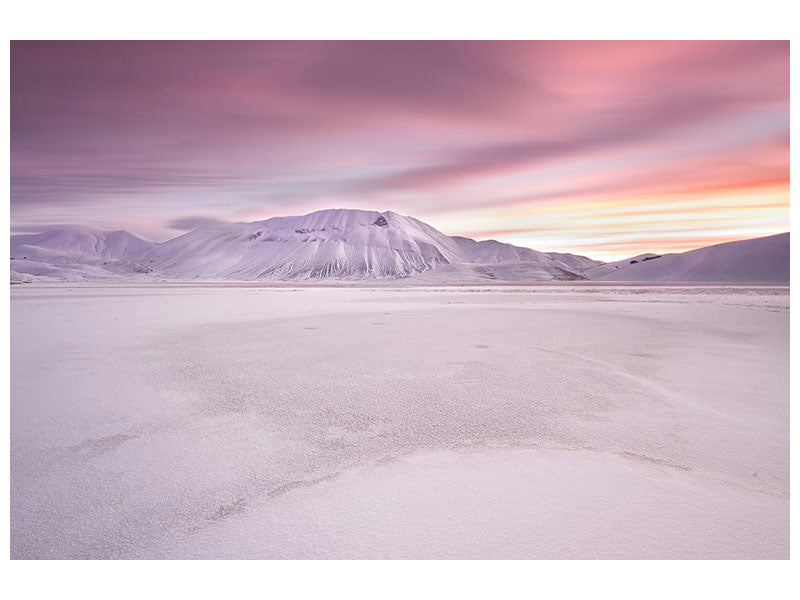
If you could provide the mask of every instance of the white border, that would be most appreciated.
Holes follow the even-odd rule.
[[[347,0],[335,2],[173,2],[146,0],[132,4],[91,1],[15,3],[4,8],[4,26],[10,39],[578,39],[792,39],[794,18],[788,1],[762,0],[758,2],[679,0],[663,3],[618,0],[549,3],[424,1],[388,3]],[[797,578],[792,578],[791,561],[679,561],[430,561],[426,562],[386,561],[191,562],[187,561],[28,562],[8,560],[8,517],[3,525],[4,561],[0,577],[10,598],[171,598],[238,597],[503,598],[531,597],[554,598],[798,598]],[[8,110],[8,43],[3,47],[3,101]],[[8,482],[8,443],[3,444],[3,481]],[[8,358],[3,363],[4,389],[8,391]],[[8,492],[2,496],[3,514],[8,515]],[[796,272],[798,252],[792,250],[792,272]],[[8,403],[1,417],[8,432]],[[8,295],[3,296],[5,315],[9,315]],[[8,119],[3,119],[4,134],[8,138]],[[793,323],[792,342],[798,340]],[[2,216],[8,226],[8,209]],[[793,83],[797,79],[792,59]]]

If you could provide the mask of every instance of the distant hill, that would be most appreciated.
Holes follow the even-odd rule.
[[[735,282],[758,283],[788,283],[790,274],[790,232],[765,237],[719,244],[681,253],[673,253],[661,255],[645,254],[587,269],[584,273],[589,279],[601,281],[654,282]]]
[[[65,226],[40,233],[11,235],[11,271],[17,281],[26,281],[22,274],[59,279],[105,279],[117,276],[148,272],[147,268],[136,261],[157,244],[124,231],[106,231],[80,226]]]

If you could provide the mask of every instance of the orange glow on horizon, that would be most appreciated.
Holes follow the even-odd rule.
[[[126,230],[160,241],[177,236],[185,224],[212,220],[251,221],[334,208],[392,211],[420,219],[447,234],[499,240],[546,251],[578,252],[607,261],[634,253],[685,250],[712,243],[778,233],[789,230],[790,41],[706,41],[583,41],[143,42],[17,41],[11,42],[11,219],[13,231],[67,223]]]
[[[597,260],[612,261],[647,252],[661,253],[686,251],[714,244],[781,233],[789,230],[789,182],[763,186],[738,186],[711,193],[687,193],[607,200],[570,202],[570,198],[500,213],[488,211],[480,215],[463,215],[460,223],[449,223],[443,231],[481,240],[491,239],[546,251],[572,252],[586,255]]]

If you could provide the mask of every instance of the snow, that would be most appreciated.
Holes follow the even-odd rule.
[[[589,268],[605,264],[601,261],[594,260],[585,256],[567,253],[553,252],[548,252],[547,255],[554,259],[559,261],[565,265],[570,269],[578,273],[582,273]]]
[[[686,477],[679,469],[602,451],[555,448],[466,449],[417,453],[294,488],[222,518],[220,523],[171,548],[169,552],[192,558],[439,559],[626,559],[739,558],[786,558],[772,543],[788,546],[788,515],[775,519],[776,497],[702,477]],[[643,528],[649,532],[644,544]]]
[[[583,285],[361,288],[166,284],[33,284],[11,289],[11,554],[13,558],[382,558],[788,558],[789,472],[788,287]]]
[[[330,209],[294,217],[277,217],[260,222],[232,224],[199,229],[159,245],[144,256],[145,262],[164,277],[182,279],[189,278],[251,280],[266,279],[296,280],[386,278],[406,278],[433,271],[444,274],[440,267],[453,265],[457,268],[467,263],[526,263],[536,266],[536,279],[552,279],[554,274],[562,275],[570,269],[561,261],[543,253],[494,241],[476,242],[467,238],[451,237],[418,220],[389,211],[383,212],[345,209]],[[580,278],[575,272],[569,272],[572,279]]]
[[[81,226],[67,226],[37,234],[11,235],[11,270],[31,276],[67,280],[100,279],[112,279],[118,274],[134,277],[149,270],[138,262],[144,253],[157,244],[124,231],[105,231]]]
[[[280,217],[249,223],[213,223],[157,245],[123,231],[107,232],[80,226],[55,229],[39,234],[16,235],[11,237],[12,270],[18,283],[23,275],[38,281],[122,280],[259,281],[374,281],[382,279],[417,284],[598,280],[603,281],[715,282],[786,283],[789,279],[789,233],[723,244],[679,254],[644,254],[607,265],[580,255],[553,252],[547,253],[491,240],[480,241],[458,236],[451,237],[414,218],[387,212],[345,209],[327,209],[300,216]]]
[[[391,213],[348,210],[326,210],[299,217],[278,217],[261,222],[241,223],[196,230],[160,245],[143,258],[165,277],[183,278],[192,277],[245,280],[269,278],[289,279],[296,278],[400,277],[429,269],[440,263],[446,263],[456,259],[455,247],[447,237],[418,221]]]
[[[145,252],[156,244],[124,231],[104,231],[86,227],[70,226],[37,234],[24,234],[11,237],[11,255],[20,258],[24,255],[31,257],[41,256],[45,259],[51,259],[55,256],[74,256],[84,258],[90,255],[99,259],[111,260],[115,259],[136,260]]]
[[[81,228],[50,231],[39,235],[12,236],[13,270],[34,275],[77,279],[142,278],[141,273],[151,273],[150,278],[165,278],[173,280],[291,280],[407,278],[437,270],[438,280],[447,279],[452,269],[458,273],[450,280],[461,280],[461,275],[472,275],[470,280],[512,278],[521,276],[534,280],[581,279],[580,271],[597,263],[586,258],[566,254],[556,256],[491,240],[479,242],[466,238],[450,237],[419,220],[389,212],[342,209],[330,209],[292,217],[279,217],[251,223],[219,223],[206,226],[159,244],[150,243],[123,232],[103,232]]]
[[[789,282],[789,259],[790,233],[720,244],[678,254],[657,255],[650,253],[588,269],[584,273],[589,279],[605,281],[714,282],[785,283]]]

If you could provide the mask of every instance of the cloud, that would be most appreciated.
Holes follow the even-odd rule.
[[[764,174],[764,159],[755,151],[776,128],[788,136],[788,41],[689,42],[245,42],[22,42],[11,43],[11,220],[52,218],[93,221],[101,208],[120,223],[149,221],[158,229],[173,215],[203,213],[220,215],[264,211],[275,215],[336,205],[382,205],[407,215],[487,208],[510,195],[528,201],[578,190],[582,196],[664,188],[659,168],[642,162],[663,160],[679,180],[672,187],[726,186]],[[789,165],[787,143],[766,162],[771,177]],[[724,172],[718,166],[729,148],[739,153],[738,164]],[[495,180],[518,179],[517,189],[491,190]],[[742,129],[735,136],[725,130],[731,123]]]
[[[750,103],[751,99],[745,96],[703,95],[704,96],[670,98],[642,107],[625,110],[618,109],[608,112],[605,119],[598,119],[598,125],[591,129],[555,139],[525,141],[488,146],[458,152],[447,161],[440,164],[412,169],[355,184],[355,188],[371,192],[395,189],[408,189],[441,186],[472,178],[525,166],[533,167],[564,157],[578,158],[589,153],[610,152],[623,146],[641,142],[653,143],[663,136],[673,136],[678,132],[690,139],[703,133],[689,129],[704,119],[722,116]]]
[[[204,216],[187,216],[174,219],[165,224],[168,228],[177,230],[188,231],[206,227],[211,227],[228,224],[228,222],[226,221]]]

